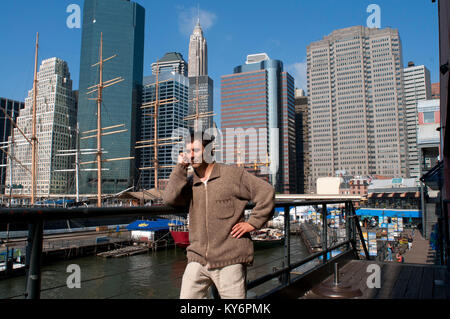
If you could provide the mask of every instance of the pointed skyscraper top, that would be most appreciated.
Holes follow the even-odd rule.
[[[200,19],[198,15],[197,22],[194,28],[192,35],[190,36],[189,51],[189,77],[194,76],[200,76],[207,75],[207,47],[206,40],[204,37],[202,29],[200,25]]]

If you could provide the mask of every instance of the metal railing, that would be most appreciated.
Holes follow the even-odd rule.
[[[346,247],[342,253],[353,251],[356,259],[358,255],[357,238],[358,235],[364,251],[365,259],[370,259],[369,254],[352,201],[328,200],[326,201],[322,200],[320,201],[305,201],[301,202],[295,201],[283,202],[277,201],[276,207],[284,207],[284,231],[286,239],[284,245],[284,263],[285,267],[274,272],[263,276],[247,283],[247,289],[251,289],[267,282],[270,280],[278,277],[281,278],[281,284],[264,295],[270,295],[270,293],[278,290],[291,284],[291,271],[321,257],[323,265],[328,262],[328,255],[339,248]],[[322,235],[321,237],[322,251],[312,254],[298,262],[291,263],[290,256],[290,208],[294,206],[322,206]],[[346,226],[346,240],[331,247],[328,244],[328,214],[327,205],[335,205],[337,204],[343,204],[345,208],[341,211],[345,214]]]
[[[441,263],[447,266],[448,271],[450,272],[450,242],[449,219],[449,215],[448,206],[450,203],[450,199],[446,199],[442,201],[443,209],[443,213],[438,219],[438,226],[440,230],[439,232],[440,234],[440,247]]]
[[[256,287],[274,278],[281,277],[281,287],[288,286],[291,282],[291,271],[321,257],[323,263],[327,263],[328,255],[335,250],[345,246],[345,252],[352,251],[356,254],[354,258],[358,258],[357,238],[358,234],[366,259],[370,259],[361,230],[358,218],[351,200],[336,200],[300,201],[296,200],[286,201],[276,200],[275,207],[284,207],[284,253],[283,268],[258,278],[247,283],[247,290]],[[151,206],[147,207],[104,207],[100,208],[94,207],[72,208],[0,208],[0,223],[12,223],[17,222],[29,224],[26,258],[26,291],[24,295],[28,299],[39,299],[41,288],[41,260],[43,249],[43,222],[53,220],[75,219],[79,218],[124,217],[159,216],[173,214],[184,214],[185,211],[168,206]],[[322,208],[322,251],[315,253],[300,261],[291,264],[290,244],[291,240],[290,225],[290,208],[297,206],[316,206]],[[328,243],[328,234],[327,205],[339,205],[343,205],[342,211],[345,215],[346,240],[331,247]],[[250,209],[254,206],[249,204],[246,208]]]

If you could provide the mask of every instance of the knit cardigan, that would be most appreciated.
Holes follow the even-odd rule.
[[[273,216],[275,192],[272,186],[263,180],[249,173],[243,168],[219,163],[215,163],[210,176],[206,184],[202,182],[195,172],[191,178],[187,178],[187,168],[179,164],[173,169],[162,198],[166,204],[173,206],[182,206],[189,207],[189,238],[190,244],[187,248],[187,254],[188,262],[195,261],[210,269],[219,268],[234,264],[252,265],[254,256],[253,244],[248,233],[239,238],[234,238],[230,235],[233,226],[238,223],[244,221],[244,212],[246,204],[250,201],[255,204],[248,222],[258,230]]]

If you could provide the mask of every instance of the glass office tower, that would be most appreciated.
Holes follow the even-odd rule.
[[[0,107],[4,109],[10,117],[16,120],[19,115],[19,111],[25,107],[25,103],[20,101],[16,101],[6,98],[0,97]],[[3,111],[0,120],[0,143],[4,146],[11,134],[11,123],[8,117],[4,116]],[[6,166],[0,166],[0,174],[2,191],[5,190],[6,170]],[[0,157],[1,164],[4,165],[7,163],[7,156],[5,152],[1,152]],[[10,185],[9,180],[6,184]]]
[[[178,129],[187,128],[187,121],[183,119],[188,115],[189,78],[187,76],[187,64],[180,53],[176,52],[169,52],[156,62],[152,64],[152,75],[144,77],[143,84],[140,136],[138,148],[140,176],[138,185],[138,189],[150,189],[155,187],[154,152],[153,141],[155,137],[154,118],[151,114],[154,114],[154,107],[148,104],[156,101],[156,74],[158,70],[158,99],[160,103],[158,107],[158,120],[157,118],[158,137],[163,145],[158,147],[158,162],[160,166],[158,173],[158,188],[164,189],[166,184],[173,169],[172,165],[174,165],[172,154],[175,144],[171,144],[171,138],[173,133],[178,131]]]
[[[134,157],[137,127],[139,119],[139,106],[143,76],[144,35],[145,11],[143,7],[133,2],[125,0],[86,0],[84,4],[80,70],[78,117],[81,137],[86,136],[83,132],[97,129],[97,102],[87,98],[96,98],[97,92],[87,96],[88,88],[99,82],[99,73],[98,66],[91,67],[99,61],[100,34],[103,33],[103,58],[106,59],[116,54],[116,57],[104,63],[103,72],[103,82],[119,77],[123,77],[124,81],[104,89],[101,115],[103,128],[121,124],[125,126],[117,128],[126,132],[102,136],[103,159]],[[136,160],[120,160],[102,163],[102,167],[108,170],[102,172],[102,191],[107,194],[116,193],[134,185],[137,175]],[[95,194],[97,189],[97,171],[82,171],[80,175],[80,194]],[[96,149],[97,145],[96,138],[80,139],[80,149]],[[81,162],[95,161],[95,154],[81,156]],[[82,165],[82,169],[88,168],[95,169],[96,163]]]
[[[164,189],[166,184],[173,169],[174,162],[172,153],[175,146],[170,139],[175,131],[181,128],[187,128],[187,121],[183,119],[188,115],[188,99],[189,79],[182,74],[171,72],[161,72],[158,77],[159,85],[158,99],[161,101],[173,99],[173,103],[163,103],[158,108],[158,137],[163,145],[158,148],[158,163],[161,166],[158,171],[158,188]],[[139,149],[140,157],[140,178],[139,189],[150,189],[155,187],[155,171],[149,167],[154,167],[154,147],[146,147]],[[141,120],[141,141],[145,141],[154,140],[154,117],[148,115],[153,113],[153,107],[142,109]],[[142,100],[143,104],[156,101],[156,76],[152,75],[144,78],[143,96]],[[143,145],[153,145],[153,142],[140,144]]]
[[[295,119],[294,90],[294,80],[292,76],[283,70],[283,64],[280,60],[270,59],[266,53],[247,55],[247,60],[245,64],[235,67],[233,74],[221,76],[221,125],[223,137],[222,157],[226,163],[243,162],[251,165],[255,161],[251,159],[257,153],[257,161],[261,163],[267,163],[270,171],[260,172],[269,176],[269,180],[277,192],[284,193],[296,193]],[[227,131],[232,132],[237,135],[238,130],[242,130],[244,136],[248,137],[248,145],[242,145],[232,134],[228,135]],[[252,135],[254,131],[258,136]]]

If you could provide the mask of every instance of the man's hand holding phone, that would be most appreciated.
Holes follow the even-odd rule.
[[[190,162],[188,157],[186,153],[180,153],[178,157],[178,163],[185,167],[186,169],[190,164]]]

